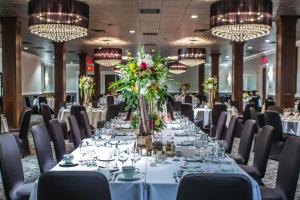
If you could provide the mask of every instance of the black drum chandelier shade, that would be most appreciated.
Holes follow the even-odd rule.
[[[88,4],[80,1],[72,0],[31,0],[28,4],[28,23],[29,29],[32,33],[41,37],[47,38],[53,41],[60,42],[65,42],[74,39],[86,36],[88,32],[89,22],[89,8]]]
[[[122,61],[122,49],[116,48],[96,48],[98,49],[94,49],[94,55],[93,53],[94,59],[94,61],[98,64],[109,67],[111,67],[121,63]]]
[[[241,42],[261,37],[269,34],[272,27],[272,10],[273,4],[271,0],[222,0],[216,2],[211,5],[210,14],[210,26],[212,34],[218,37],[228,39],[237,42]]]
[[[202,48],[181,48],[183,49],[178,49],[178,59],[179,63],[180,63],[184,65],[192,67],[195,66],[205,63],[206,53],[206,49]]]
[[[181,74],[185,72],[186,72],[187,68],[187,66],[178,62],[171,62],[168,67],[169,68],[169,72],[175,74]]]

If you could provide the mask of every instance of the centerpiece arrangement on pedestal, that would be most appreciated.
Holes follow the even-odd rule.
[[[121,92],[126,102],[126,110],[138,110],[138,116],[132,117],[131,122],[132,126],[139,127],[139,143],[144,143],[148,152],[152,147],[152,143],[151,136],[155,131],[159,131],[164,128],[162,112],[165,104],[168,86],[166,84],[168,80],[168,69],[165,62],[162,58],[159,53],[153,50],[150,52],[145,52],[144,48],[139,49],[136,57],[134,59],[129,52],[128,55],[128,62],[125,64],[120,64],[115,67],[119,69],[119,72],[120,79],[113,83],[109,88],[114,88],[117,92]]]
[[[86,76],[81,76],[79,80],[79,87],[81,99],[83,96],[83,104],[88,107],[91,101],[92,96],[94,92],[94,85],[95,87],[94,79],[92,77]]]
[[[182,92],[182,96],[186,96],[188,88],[189,90],[190,88],[190,84],[188,83],[182,83],[181,86]]]
[[[208,78],[208,79],[204,81],[203,85],[204,89],[205,94],[206,92],[207,98],[207,103],[208,107],[212,108],[214,104],[215,100],[215,96],[218,89],[218,81],[216,77],[212,77]]]

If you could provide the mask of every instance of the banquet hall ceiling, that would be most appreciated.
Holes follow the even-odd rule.
[[[177,49],[181,47],[190,47],[190,46],[207,48],[207,52],[218,52],[222,53],[222,59],[231,54],[230,49],[230,42],[212,36],[209,30],[209,11],[212,0],[85,0],[90,6],[90,19],[89,32],[87,37],[68,42],[67,49],[67,58],[69,63],[71,61],[78,62],[78,53],[83,52],[91,54],[94,48],[101,47],[121,47],[124,51],[128,49],[132,51],[139,46],[143,46],[160,50],[164,56],[173,56],[177,54]],[[43,61],[47,64],[53,62],[53,44],[48,40],[30,34],[27,25],[27,0],[0,0],[0,17],[9,16],[18,16],[22,23],[22,37],[23,47],[28,47],[28,51],[42,57]],[[254,54],[275,48],[275,24],[270,35],[247,43],[245,49],[246,55],[250,55]],[[280,15],[295,15],[300,16],[300,0],[273,0],[274,7],[273,12],[273,16]],[[160,9],[159,14],[141,14],[139,9]],[[298,22],[298,32],[297,36],[300,40],[300,27]],[[190,15],[197,15],[198,19],[192,19]],[[270,44],[265,42],[266,39],[271,40]],[[249,51],[248,46],[254,47]],[[134,30],[134,34],[128,32]]]

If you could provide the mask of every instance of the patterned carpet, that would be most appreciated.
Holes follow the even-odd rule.
[[[31,134],[30,132],[29,136],[32,155],[27,157],[23,159],[22,160],[24,172],[26,182],[33,182],[38,179],[38,178],[40,174],[36,156],[34,150],[34,148],[32,140]],[[278,162],[272,161],[270,159],[268,163],[266,175],[263,181],[267,186],[274,187],[275,185],[277,170],[278,166]],[[31,122],[32,126],[34,124],[41,123],[42,119],[41,116],[33,116]],[[0,200],[6,200],[2,183],[2,178],[0,181]],[[298,181],[297,192],[295,198],[295,200],[300,200],[300,181]],[[234,143],[233,152],[236,152],[238,147],[239,141],[237,138]],[[67,148],[70,152],[72,148],[72,144],[67,144]],[[253,159],[253,153],[252,151],[249,164],[251,164]]]

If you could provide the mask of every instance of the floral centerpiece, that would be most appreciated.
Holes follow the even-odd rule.
[[[209,107],[212,107],[214,103],[215,97],[218,87],[218,81],[216,77],[212,77],[208,78],[208,79],[204,81],[203,85],[204,89],[205,94],[206,92],[207,98],[208,103],[207,103]]]
[[[86,76],[81,76],[79,80],[79,87],[81,99],[82,98],[84,94],[84,105],[88,106],[90,102],[92,96],[94,92],[94,85],[95,87],[94,79],[92,77]]]
[[[190,87],[190,84],[188,83],[183,83],[182,82],[181,87],[183,91],[182,95],[185,96],[187,92],[187,91]]]
[[[139,49],[136,57],[134,59],[129,52],[128,55],[128,62],[125,64],[120,64],[116,66],[120,72],[120,79],[113,83],[109,88],[114,88],[117,92],[121,92],[126,104],[126,110],[131,109],[139,109],[139,124],[140,130],[139,135],[144,136],[149,136],[155,131],[160,131],[163,127],[163,123],[161,113],[166,100],[167,90],[168,88],[166,84],[169,78],[168,69],[165,62],[162,58],[159,53],[153,50],[150,52],[146,52],[143,48]],[[133,124],[137,125],[137,119],[135,118]]]

